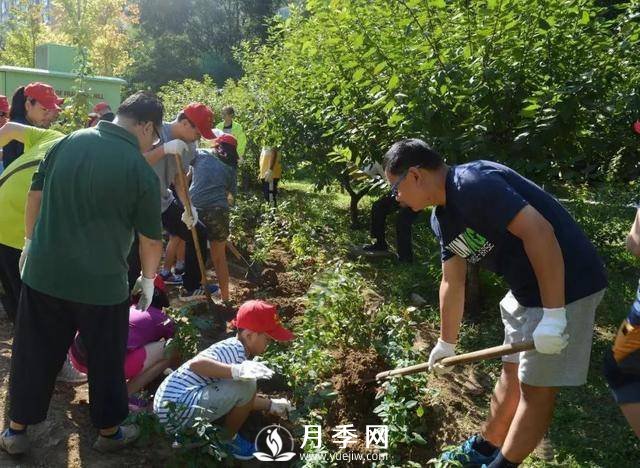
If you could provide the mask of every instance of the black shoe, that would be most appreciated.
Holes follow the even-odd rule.
[[[382,243],[376,242],[376,243],[365,245],[362,248],[363,251],[372,252],[381,252],[388,251],[388,246],[386,243]]]

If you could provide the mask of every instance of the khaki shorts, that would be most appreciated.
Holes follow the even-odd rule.
[[[567,326],[565,331],[569,336],[569,344],[560,354],[545,354],[532,350],[502,357],[504,362],[519,363],[518,373],[520,381],[528,385],[546,387],[575,386],[584,385],[587,379],[593,335],[595,312],[604,295],[605,289],[566,305]],[[519,304],[510,291],[500,302],[501,314],[505,332],[504,344],[533,341],[532,334],[542,317],[543,309],[538,307],[525,307]]]
[[[205,226],[208,240],[221,242],[226,241],[230,233],[230,228],[229,209],[222,207],[215,207],[211,208],[203,209],[199,212],[199,217]]]
[[[195,410],[190,418],[184,425],[186,428],[192,426],[195,418],[200,417],[205,418],[212,422],[224,416],[237,406],[243,406],[253,399],[256,393],[256,381],[246,381],[226,379],[221,379],[218,381],[210,384],[199,391],[199,398],[194,402]]]

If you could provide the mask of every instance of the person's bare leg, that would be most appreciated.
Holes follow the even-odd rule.
[[[520,463],[534,450],[548,429],[552,419],[558,387],[536,387],[522,383],[519,403],[508,433],[501,449],[503,456],[510,461]]]
[[[165,258],[163,269],[170,272],[176,261],[180,238],[177,236],[171,235],[166,247]]]
[[[491,399],[490,414],[481,431],[482,437],[496,447],[501,447],[507,435],[518,406],[520,399],[520,382],[518,378],[518,363],[503,362],[503,367],[501,375],[496,385]]]
[[[144,348],[146,353],[145,361],[141,373],[127,382],[127,390],[129,397],[150,383],[166,369],[172,361],[164,356],[164,351],[166,342],[162,340],[146,344]]]
[[[226,415],[224,425],[229,437],[233,439],[248,417],[253,408],[254,404],[255,394],[254,397],[244,405],[235,407]]]
[[[216,275],[219,284],[222,300],[229,300],[229,274],[226,256],[226,241],[211,241],[211,257]]]
[[[165,369],[169,367],[170,360],[166,359],[163,359],[151,365],[148,369],[142,371],[142,373],[127,382],[127,391],[129,396],[131,396],[146,386],[158,377]]]
[[[629,404],[623,404],[619,406],[626,419],[638,438],[640,438],[640,403],[633,403]]]
[[[184,240],[178,237],[178,245],[176,251],[176,258],[177,262],[175,263],[181,263],[183,266],[185,262],[186,242]]]

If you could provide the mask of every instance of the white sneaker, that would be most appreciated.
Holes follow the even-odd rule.
[[[70,362],[68,357],[67,357],[60,372],[59,373],[56,379],[56,381],[71,383],[83,383],[87,381],[87,375],[75,369]]]

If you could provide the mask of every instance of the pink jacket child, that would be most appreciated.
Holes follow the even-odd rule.
[[[129,330],[124,369],[128,392],[130,396],[152,381],[170,365],[170,359],[165,354],[166,341],[173,336],[175,329],[175,323],[157,307],[150,306],[147,311],[142,311],[131,305],[129,313]],[[69,352],[69,358],[74,368],[83,373],[87,373],[87,354],[80,335],[77,333]]]

